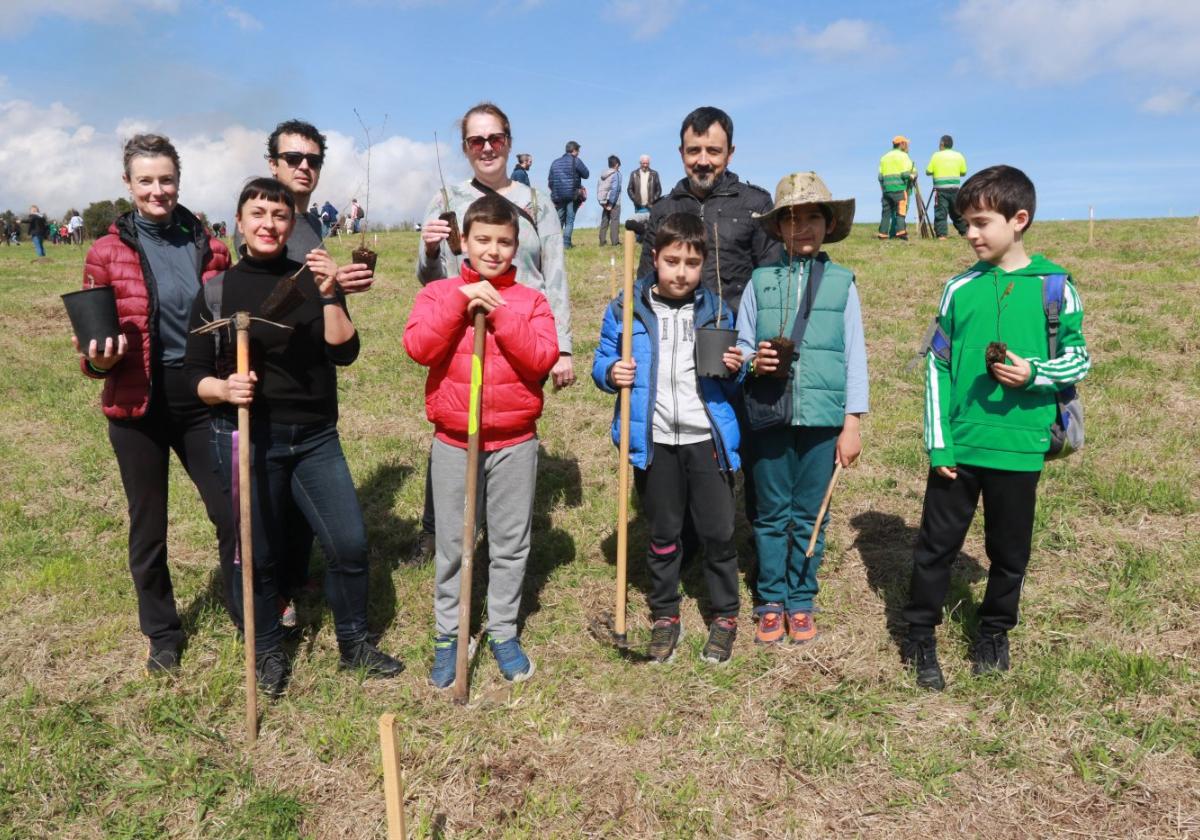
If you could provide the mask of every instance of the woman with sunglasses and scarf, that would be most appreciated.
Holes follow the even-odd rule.
[[[221,241],[206,234],[198,219],[178,202],[180,167],[178,152],[165,136],[139,133],[124,144],[123,177],[135,209],[115,219],[108,232],[90,247],[84,269],[84,287],[110,285],[115,297],[120,336],[83,347],[73,338],[83,374],[104,381],[101,402],[128,503],[129,523],[128,561],[137,597],[140,628],[149,641],[148,673],[177,672],[185,639],[168,566],[167,524],[168,468],[172,449],[196,486],[216,529],[227,604],[231,610],[235,531],[232,514],[210,455],[208,410],[189,385],[183,368],[191,303],[204,282],[230,266],[229,252]]]
[[[513,262],[518,283],[541,292],[547,297],[556,323],[560,355],[550,374],[555,389],[571,386],[576,380],[573,366],[571,320],[567,283],[565,275],[562,229],[549,195],[509,177],[508,159],[513,145],[509,117],[494,103],[482,102],[467,110],[461,121],[462,148],[473,171],[472,179],[447,187],[448,207],[442,191],[437,192],[428,206],[421,229],[422,247],[418,248],[417,278],[423,285],[437,279],[459,276],[464,255],[452,253],[449,240],[450,224],[438,217],[449,210],[455,213],[461,231],[464,215],[472,203],[487,193],[497,193],[516,206],[519,218],[518,247]],[[421,533],[412,553],[412,560],[428,559],[433,554],[434,515],[428,476]]]

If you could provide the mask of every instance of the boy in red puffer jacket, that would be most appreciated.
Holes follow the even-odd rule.
[[[411,358],[430,369],[425,389],[427,418],[436,426],[430,467],[436,520],[435,653],[430,682],[440,689],[452,684],[455,677],[459,594],[469,410],[476,309],[486,312],[487,331],[483,369],[480,475],[479,479],[480,523],[486,519],[490,554],[487,635],[503,677],[510,681],[522,681],[533,674],[534,665],[521,648],[516,630],[525,566],[529,554],[538,447],[535,425],[543,406],[542,385],[559,356],[555,321],[544,294],[516,283],[512,262],[517,246],[519,218],[515,206],[496,193],[474,201],[463,218],[463,235],[467,258],[458,277],[432,282],[419,292],[405,329],[404,345]]]

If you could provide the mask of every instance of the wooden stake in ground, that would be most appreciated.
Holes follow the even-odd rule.
[[[814,526],[805,554],[806,558],[811,558],[815,551],[815,546],[837,482],[843,469],[842,465],[839,461],[835,467],[834,471],[815,520]]]
[[[404,806],[404,782],[396,745],[395,714],[385,713],[379,719],[379,729],[384,779],[384,790],[388,829],[388,840],[407,840],[407,833]]]
[[[486,333],[486,314],[482,308],[477,308],[474,317],[474,339],[469,406],[467,460],[465,488],[462,551],[460,571],[460,600],[458,612],[458,630],[455,679],[452,690],[452,699],[459,704],[465,704],[469,696],[469,677],[468,673],[469,655],[472,572],[476,533],[476,510],[482,404],[483,367]]]
[[[254,600],[250,451],[251,447],[250,412],[248,405],[239,405],[238,410],[238,451],[240,539],[243,600],[243,629],[245,656],[246,709],[245,725],[247,741],[252,743],[256,742],[258,723],[255,637],[256,631]],[[231,317],[236,334],[236,367],[238,375],[247,375],[249,371],[249,337],[250,317],[247,312],[237,312]]]
[[[1089,205],[1089,227],[1088,244],[1089,246],[1094,245],[1094,223],[1095,219],[1094,214],[1094,207]]]
[[[629,473],[630,417],[631,388],[621,388],[619,400],[620,423],[617,516],[616,588],[614,622],[614,636],[617,644],[623,646],[627,642],[626,619]],[[625,234],[622,320],[622,361],[628,363],[632,358],[633,287],[635,232],[626,229]]]
[[[617,271],[615,261],[615,257],[610,257],[610,300],[614,299],[617,294]]]

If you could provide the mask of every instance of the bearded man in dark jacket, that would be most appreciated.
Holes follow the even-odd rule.
[[[680,130],[680,155],[686,174],[671,191],[652,205],[644,236],[638,275],[643,276],[653,271],[652,250],[658,224],[665,217],[678,211],[697,214],[704,221],[710,249],[703,265],[702,284],[714,293],[720,291],[726,304],[736,313],[743,290],[755,268],[781,261],[783,254],[781,243],[768,237],[761,225],[752,217],[752,213],[768,213],[773,207],[773,198],[767,191],[739,179],[727,166],[734,153],[732,120],[723,110],[708,106],[698,108],[685,117]],[[719,290],[717,279],[718,259],[721,270]]]

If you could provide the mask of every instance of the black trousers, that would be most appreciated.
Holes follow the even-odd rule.
[[[168,473],[170,451],[174,451],[198,490],[209,518],[216,528],[227,610],[233,602],[234,558],[236,534],[231,504],[224,491],[211,456],[208,408],[191,391],[181,368],[155,370],[152,402],[145,416],[131,420],[109,420],[109,438],[115,452],[127,500],[130,521],[128,559],[137,597],[140,629],[155,648],[179,649],[185,639],[176,607],[168,562],[167,541]]]
[[[1031,549],[1037,486],[1041,472],[1019,472],[959,465],[956,480],[943,479],[933,470],[929,472],[921,525],[914,554],[909,602],[903,612],[911,637],[930,637],[942,619],[942,610],[949,586],[951,565],[961,549],[980,497],[984,506],[985,546],[990,566],[984,599],[979,609],[980,634],[994,634],[1010,630],[1017,625],[1019,600]]]
[[[709,593],[711,618],[735,617],[739,610],[737,555],[733,543],[734,519],[733,474],[719,470],[713,442],[709,441],[677,446],[655,443],[649,470],[635,469],[634,479],[650,534],[647,561],[651,585],[649,602],[653,619],[678,616],[681,597],[679,587],[683,547],[681,535],[686,511],[690,513],[697,535],[705,549],[705,575]]]

